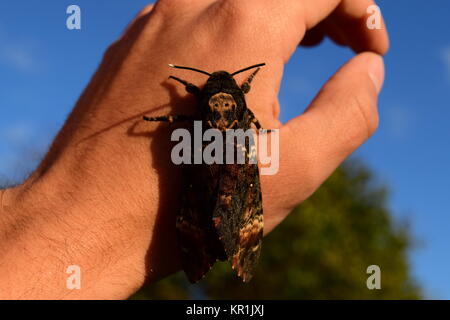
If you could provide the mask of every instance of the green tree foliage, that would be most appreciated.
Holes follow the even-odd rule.
[[[374,180],[368,169],[352,161],[339,168],[315,194],[292,212],[286,220],[264,239],[262,254],[257,273],[250,283],[244,284],[236,277],[227,263],[218,263],[202,281],[194,285],[188,284],[182,272],[145,287],[132,298],[137,299],[175,299],[198,298],[227,299],[416,299],[421,297],[421,291],[412,278],[409,269],[407,253],[411,246],[411,237],[406,226],[394,223],[386,204],[387,190],[374,185]],[[365,272],[370,265],[378,265],[381,269],[381,289],[369,290],[366,285],[367,278],[371,275]]]

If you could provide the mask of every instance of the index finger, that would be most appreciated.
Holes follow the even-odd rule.
[[[351,47],[355,52],[372,51],[380,54],[384,54],[388,51],[389,43],[388,36],[385,24],[380,12],[376,11],[374,0],[302,0],[304,7],[305,28],[308,30],[314,27],[329,16],[330,23],[327,23],[327,28],[333,28],[333,30],[327,32],[338,36],[341,41]],[[379,19],[380,23],[379,28],[369,28],[368,20],[372,18]],[[379,14],[379,17],[373,17],[370,15],[376,15]]]

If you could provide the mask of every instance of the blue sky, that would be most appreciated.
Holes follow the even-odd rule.
[[[396,217],[410,221],[412,232],[418,240],[418,247],[410,254],[414,274],[425,289],[428,297],[450,299],[450,254],[447,249],[450,241],[450,200],[450,26],[448,22],[450,2],[433,0],[429,2],[400,0],[394,1],[378,1],[387,22],[391,40],[391,49],[386,58],[386,81],[380,100],[380,126],[378,132],[353,156],[364,160],[377,174],[379,182],[388,185],[391,191],[390,205]],[[89,0],[61,1],[17,0],[13,2],[1,1],[0,6],[0,149],[0,178],[18,181],[35,166],[40,156],[60,127],[95,70],[107,46],[116,39],[131,19],[149,1],[137,0]],[[338,67],[353,55],[349,50],[325,41],[319,48],[298,50],[287,67],[280,95],[282,106],[281,118],[284,122],[302,112],[324,82]],[[70,31],[65,27],[66,9],[71,4],[80,5],[82,12],[82,31]]]

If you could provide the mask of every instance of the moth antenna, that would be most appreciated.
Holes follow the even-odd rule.
[[[231,74],[233,76],[242,72],[255,68],[265,66],[265,63],[261,63],[259,64],[253,65],[237,71]]]
[[[193,71],[205,74],[206,75],[211,76],[211,74],[205,71],[189,67],[179,66],[173,64],[169,64],[168,63],[169,67],[180,69],[184,69]]]

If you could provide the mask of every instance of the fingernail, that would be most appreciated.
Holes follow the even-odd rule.
[[[372,54],[369,62],[369,66],[368,73],[369,71],[369,76],[373,82],[376,88],[378,93],[380,92],[384,82],[384,75],[385,75],[383,58],[380,55],[376,54]]]

